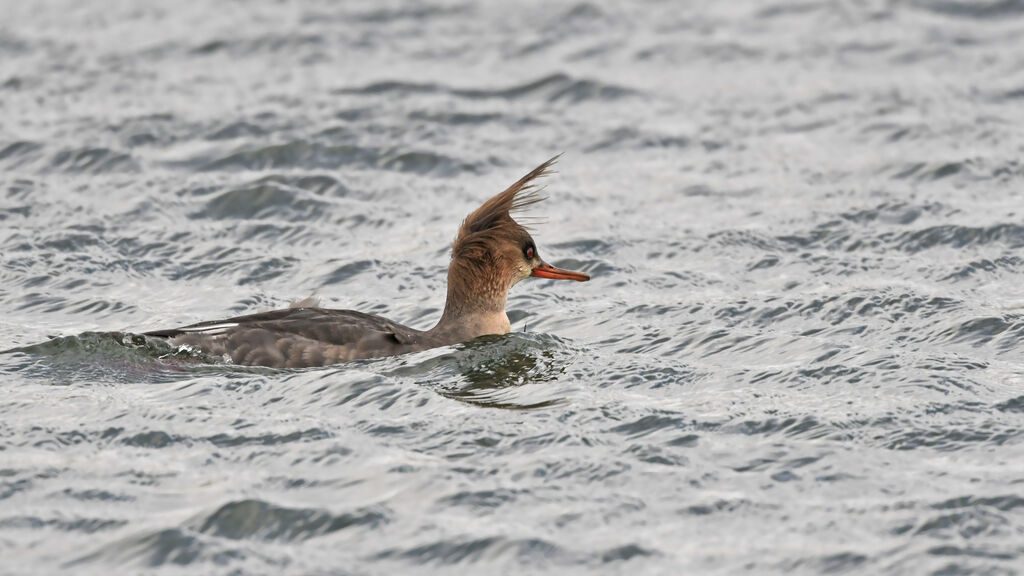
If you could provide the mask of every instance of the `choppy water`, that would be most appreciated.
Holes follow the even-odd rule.
[[[107,574],[718,573],[1024,574],[1024,4],[1014,1],[525,3],[189,1],[163,5],[129,2],[2,2],[0,41],[0,349],[65,337],[35,352],[0,355],[0,574]],[[514,334],[424,353],[300,372],[191,365],[121,334],[279,307],[315,292],[330,306],[380,313],[422,329],[431,326],[442,306],[447,247],[462,216],[543,160],[565,150],[535,234],[544,257],[594,276],[587,285],[538,281],[517,285],[509,302]]]

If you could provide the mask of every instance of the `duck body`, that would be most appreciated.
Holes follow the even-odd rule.
[[[358,359],[397,355],[464,342],[483,335],[507,333],[511,327],[505,311],[508,291],[518,282],[529,277],[583,281],[590,280],[586,274],[555,268],[541,259],[528,232],[511,218],[510,214],[542,200],[534,191],[534,181],[546,173],[557,157],[539,166],[503,192],[491,198],[464,220],[452,245],[452,257],[448,270],[448,292],[443,314],[437,324],[429,330],[417,330],[379,316],[351,310],[330,309],[305,305],[305,301],[290,308],[199,323],[172,329],[144,332],[146,337],[163,339],[176,346],[187,346],[212,356],[222,357],[240,365],[297,368],[329,365]]]
[[[148,332],[144,336],[162,338],[176,346],[187,346],[212,356],[223,357],[238,365],[298,368],[330,365],[363,358],[370,358],[410,353],[453,343],[426,332],[413,329],[376,315],[350,310],[327,309],[316,307],[303,307],[279,310],[199,323],[174,329]]]

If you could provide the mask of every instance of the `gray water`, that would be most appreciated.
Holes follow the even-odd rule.
[[[0,3],[0,349],[47,344],[0,358],[0,574],[158,574],[735,574],[1024,574],[1024,3],[1018,1],[700,2],[185,2],[174,3],[38,1]],[[421,329],[433,325],[443,304],[448,245],[466,213],[559,151],[565,153],[534,216],[539,251],[550,263],[591,273],[589,284],[535,280],[516,285],[508,305],[514,333],[412,355],[297,372],[196,364],[179,351],[141,343],[131,333],[271,309],[315,293],[326,306],[378,313]]]

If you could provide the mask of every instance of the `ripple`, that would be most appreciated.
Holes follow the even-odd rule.
[[[182,566],[209,562],[221,566],[244,559],[248,554],[239,549],[227,548],[209,540],[195,535],[187,530],[171,528],[124,538],[97,551],[68,562],[64,567],[72,567],[90,563],[113,565],[132,565],[154,567],[173,565]]]
[[[557,337],[530,333],[512,333],[505,336],[485,336],[457,347],[453,350],[425,354],[426,359],[405,365],[389,371],[387,375],[412,378],[447,398],[482,407],[521,410],[544,408],[560,403],[561,399],[544,388],[562,378],[577,353]]]
[[[515,501],[518,495],[524,492],[520,490],[504,489],[497,490],[483,490],[463,491],[440,498],[436,502],[437,509],[444,510],[451,506],[466,507],[478,511],[482,509],[493,509]]]
[[[318,509],[299,509],[282,507],[259,500],[248,499],[225,504],[209,515],[198,518],[191,523],[194,529],[200,533],[235,540],[253,540],[297,542],[319,537],[352,527],[376,528],[388,521],[386,511],[370,509],[337,515]]]
[[[97,174],[114,172],[137,171],[140,167],[130,154],[125,153],[105,148],[82,148],[61,151],[54,156],[49,165],[54,169],[68,172]]]
[[[496,99],[513,100],[534,98],[553,103],[579,103],[591,101],[613,101],[637,95],[637,91],[612,84],[585,79],[576,79],[564,73],[557,73],[523,83],[500,89],[460,89],[432,83],[412,83],[401,81],[388,81],[375,83],[359,88],[346,89],[339,92],[345,94],[374,95],[397,93],[404,95],[438,93],[446,93],[467,99]]]
[[[960,450],[977,445],[999,446],[1018,439],[1023,435],[1021,431],[1009,428],[985,426],[979,429],[972,426],[962,427],[946,426],[927,429],[913,429],[891,435],[884,447],[894,450],[903,450],[932,449],[940,451],[953,451]]]
[[[919,2],[912,4],[921,9],[948,16],[969,19],[999,19],[1016,17],[1024,14],[1024,4],[1016,0],[991,0],[971,1],[967,2],[948,0],[933,2]]]
[[[194,55],[210,55],[222,52],[228,53],[236,57],[247,57],[260,53],[275,53],[322,46],[327,42],[318,34],[271,33],[245,38],[234,38],[209,40],[191,50]]]
[[[256,137],[262,137],[268,134],[268,130],[258,124],[248,121],[240,120],[225,123],[214,128],[206,134],[205,138],[209,140],[225,140]]]
[[[677,416],[659,415],[647,415],[633,422],[613,427],[611,431],[629,436],[631,438],[635,438],[642,437],[663,429],[679,430],[686,429],[687,425],[682,419]]]
[[[312,442],[328,439],[332,436],[328,431],[318,428],[314,428],[283,434],[277,434],[273,433],[254,436],[239,435],[223,433],[212,436],[207,439],[211,444],[221,448],[236,447],[249,445],[268,446],[286,445],[291,443]]]
[[[199,171],[248,171],[294,169],[338,169],[343,167],[362,168],[375,168],[420,174],[437,174],[445,176],[478,171],[474,165],[434,152],[410,150],[389,150],[363,147],[355,145],[328,145],[306,140],[297,140],[286,143],[266,146],[240,151],[201,164]]]
[[[458,541],[443,540],[407,548],[393,548],[376,554],[375,559],[402,559],[420,565],[432,564],[446,566],[455,565],[474,564],[504,556],[527,558],[531,565],[541,561],[564,563],[573,557],[557,545],[545,540],[533,538],[521,539],[498,537],[485,537]]]
[[[323,216],[329,209],[329,204],[323,201],[302,196],[302,190],[295,189],[277,180],[265,178],[248,185],[223,192],[207,202],[201,210],[195,213],[193,217],[217,219],[257,219],[271,217],[275,219],[281,218],[291,221],[310,221]]]
[[[610,131],[601,137],[599,141],[588,146],[584,151],[593,152],[607,150],[635,149],[640,150],[654,148],[684,149],[691,145],[691,139],[682,135],[674,135],[659,133],[651,131],[642,131],[633,127],[621,127]]]
[[[1024,225],[1013,223],[1001,223],[985,226],[940,225],[932,226],[916,231],[903,233],[892,239],[900,249],[913,253],[938,247],[947,247],[959,249],[970,247],[984,246],[995,243],[1003,244],[1008,248],[1016,249],[1024,247]]]
[[[52,518],[46,519],[35,516],[13,516],[0,519],[0,529],[25,530],[35,530],[52,529],[64,532],[78,532],[86,534],[112,530],[123,527],[129,523],[125,520],[100,518],[77,518],[73,519],[63,518]]]
[[[42,157],[42,146],[37,143],[26,141],[16,141],[0,149],[0,164],[6,168],[11,169],[16,169],[30,164],[36,161]]]
[[[350,3],[87,3],[51,0],[3,5],[0,86],[0,348],[58,338],[0,355],[0,565],[46,573],[66,572],[191,574],[374,573],[1013,573],[1021,563],[1024,297],[1021,26],[1019,0],[830,3],[823,0],[651,5],[577,0],[510,4],[432,0]],[[127,326],[155,328],[279,307],[315,288],[325,302],[429,325],[436,317],[445,274],[436,265],[471,199],[495,193],[494,169],[527,170],[540,150],[566,150],[537,239],[566,265],[595,273],[590,284],[525,283],[512,293],[508,312],[517,332],[423,352],[307,370],[244,369],[118,331]]]

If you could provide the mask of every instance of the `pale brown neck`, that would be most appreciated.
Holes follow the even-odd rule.
[[[453,263],[449,270],[447,297],[444,311],[436,326],[428,331],[431,335],[452,343],[467,341],[483,335],[509,333],[510,324],[505,311],[508,290],[506,286],[493,285],[489,286],[471,285],[468,278],[459,274],[457,266]]]

